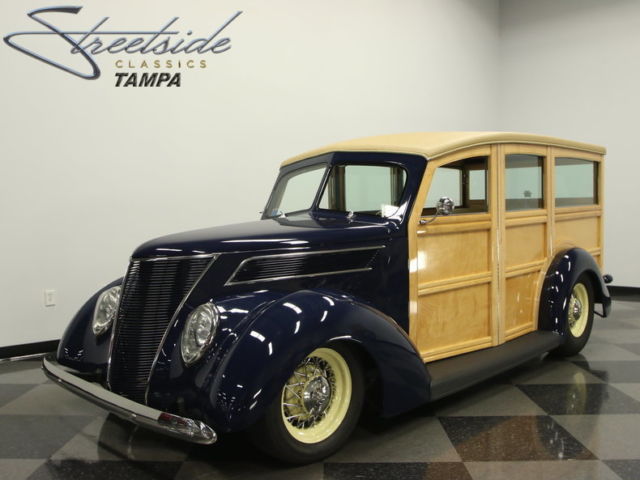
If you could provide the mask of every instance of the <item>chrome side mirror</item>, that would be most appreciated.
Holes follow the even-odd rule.
[[[453,200],[449,197],[444,196],[440,198],[436,204],[436,211],[434,216],[428,220],[422,219],[419,221],[420,225],[426,225],[434,221],[439,215],[446,216],[450,215],[455,210],[455,204]]]
[[[436,215],[440,215],[447,216],[453,213],[455,206],[454,201],[449,197],[444,196],[440,198],[436,205]]]

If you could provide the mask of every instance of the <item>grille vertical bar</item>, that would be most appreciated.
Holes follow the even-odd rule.
[[[143,404],[148,379],[156,353],[171,319],[183,299],[211,261],[210,257],[184,258],[174,259],[169,258],[154,261],[144,260],[132,260],[127,273],[116,321],[109,371],[109,383],[112,391]]]

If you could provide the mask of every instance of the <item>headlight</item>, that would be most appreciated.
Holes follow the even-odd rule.
[[[183,361],[186,365],[190,365],[200,358],[205,351],[211,344],[219,323],[218,311],[212,303],[206,303],[199,306],[190,313],[187,319],[181,338],[181,352]]]
[[[116,315],[120,299],[121,290],[121,286],[115,286],[103,292],[99,297],[95,307],[92,325],[93,333],[97,336],[101,335],[109,329]]]

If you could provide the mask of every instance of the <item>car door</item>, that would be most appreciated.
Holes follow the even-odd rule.
[[[425,362],[431,361],[495,345],[499,342],[498,303],[493,301],[498,295],[497,242],[498,230],[497,217],[499,210],[497,202],[496,147],[485,146],[469,149],[428,161],[418,200],[424,199],[416,232],[410,234],[409,248],[411,257],[410,270],[410,335]],[[438,200],[445,196],[451,198],[456,207],[451,215],[434,217]]]

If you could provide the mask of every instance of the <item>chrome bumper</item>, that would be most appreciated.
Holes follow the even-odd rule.
[[[75,375],[69,370],[61,366],[55,359],[55,354],[48,354],[43,359],[42,367],[47,377],[70,391],[118,416],[143,427],[163,433],[190,442],[202,444],[214,444],[218,437],[213,429],[201,421],[178,416],[167,412],[163,412],[125,398],[105,389],[101,385],[84,380]]]

